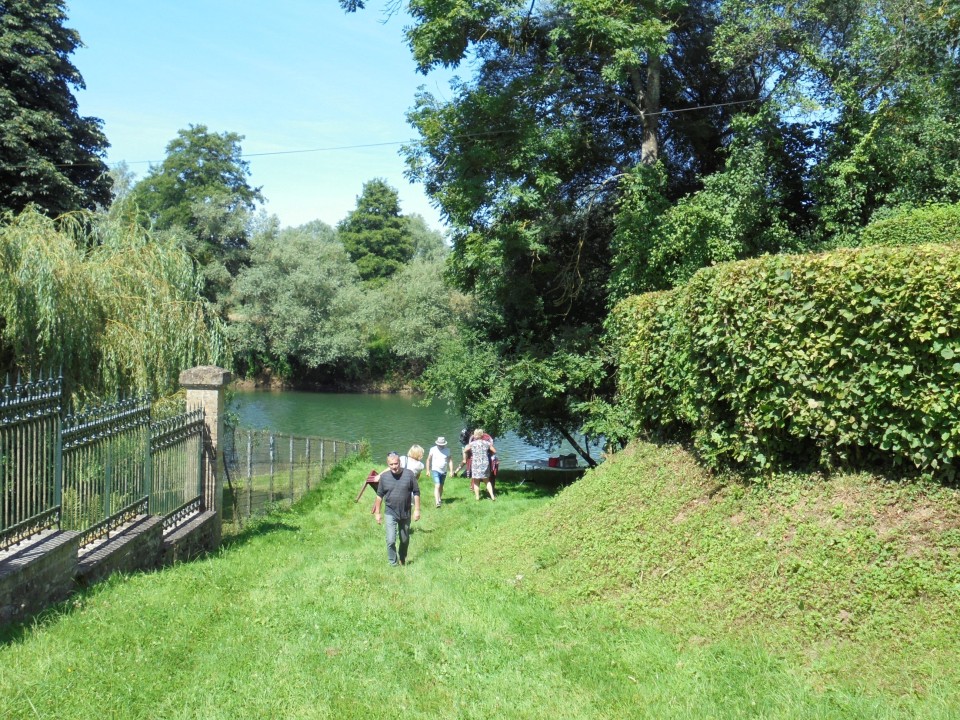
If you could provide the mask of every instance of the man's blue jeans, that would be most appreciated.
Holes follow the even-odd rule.
[[[388,560],[391,565],[404,564],[406,559],[410,536],[410,518],[404,519],[399,519],[389,513],[385,513],[386,541]],[[399,533],[399,548],[397,548],[397,537]]]

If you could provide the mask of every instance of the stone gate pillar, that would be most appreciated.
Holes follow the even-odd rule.
[[[224,471],[221,456],[220,441],[224,434],[225,398],[225,387],[232,380],[231,372],[215,366],[199,366],[181,372],[179,379],[180,384],[186,391],[186,403],[188,408],[203,406],[206,424],[206,436],[205,440],[203,496],[205,509],[215,511],[219,522],[222,518],[223,477]]]

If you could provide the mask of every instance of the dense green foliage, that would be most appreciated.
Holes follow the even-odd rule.
[[[252,213],[263,199],[259,189],[248,185],[249,165],[242,157],[241,136],[230,132],[217,133],[209,131],[204,125],[191,125],[167,145],[165,159],[132,188],[130,201],[134,208],[145,215],[149,226],[157,230],[182,230],[188,250],[203,270],[206,298],[217,302],[226,293],[233,278],[246,263]]]
[[[198,364],[230,364],[220,324],[209,315],[197,291],[197,278],[193,263],[175,240],[151,236],[133,225],[101,215],[79,214],[53,220],[29,209],[0,227],[0,363],[4,370],[26,373],[42,370],[61,372],[71,393],[109,395],[143,392],[166,394],[176,390],[180,371]]]
[[[585,421],[585,409],[609,391],[601,374],[570,372],[571,360],[591,353],[608,306],[632,293],[671,288],[710,264],[767,254],[854,244],[863,226],[900,208],[960,201],[960,53],[960,21],[954,4],[937,0],[854,0],[756,4],[747,0],[652,2],[614,5],[596,0],[565,0],[546,4],[499,0],[478,6],[435,0],[412,0],[406,7],[414,20],[407,37],[419,69],[463,66],[470,77],[454,82],[446,98],[423,92],[409,116],[421,139],[407,148],[410,176],[423,182],[450,222],[453,242],[450,281],[474,298],[479,308],[438,369],[441,377],[476,381],[466,393],[455,381],[432,386],[484,423],[543,436]],[[478,357],[496,358],[497,367],[479,375],[466,364]],[[341,1],[348,12],[364,3]]]
[[[757,97],[757,87],[744,72],[722,73],[705,58],[715,21],[708,6],[664,2],[615,6],[580,0],[543,5],[514,2],[492,2],[476,8],[429,1],[409,3],[416,24],[408,31],[413,53],[421,68],[458,65],[467,55],[477,57],[473,79],[455,84],[449,100],[423,93],[409,116],[422,141],[407,150],[412,176],[423,181],[450,221],[454,248],[450,277],[455,286],[472,296],[478,307],[469,326],[441,358],[430,389],[454,400],[466,416],[500,431],[513,428],[529,439],[557,439],[576,430],[586,418],[583,403],[608,390],[603,363],[590,358],[606,312],[615,211],[623,180],[635,166],[661,163],[666,203],[696,187],[698,173],[716,168],[723,128],[731,113],[723,106],[711,115],[660,114],[662,102],[681,108],[724,99],[736,102]],[[480,372],[469,366],[478,358],[494,358],[496,366]]]
[[[870,223],[861,233],[858,239],[858,244],[864,246],[880,245],[901,246],[931,243],[955,243],[960,241],[960,203],[951,205],[933,205],[917,209],[909,209]]]
[[[616,260],[609,285],[614,299],[633,292],[667,289],[686,281],[699,269],[721,262],[780,252],[802,250],[807,200],[801,181],[802,138],[790,136],[797,131],[760,112],[753,116],[739,116],[730,123],[733,136],[727,149],[724,168],[704,178],[702,190],[670,203],[668,182],[663,165],[637,166],[623,182],[623,192],[616,211],[612,251]]]
[[[357,270],[331,228],[318,221],[306,226],[258,235],[251,242],[250,266],[240,271],[232,290],[233,321],[228,329],[242,371],[268,369],[288,378],[293,364],[300,369],[314,369],[325,365],[346,364],[366,356],[366,339],[362,291]]]
[[[411,258],[388,277],[366,282],[341,241],[342,233],[318,221],[296,228],[279,229],[272,223],[260,228],[251,241],[249,266],[239,272],[229,299],[229,329],[241,374],[253,376],[264,372],[300,385],[348,386],[385,384],[399,387],[417,379],[440,340],[451,333],[459,297],[443,284],[443,271],[447,250],[439,233],[427,229],[419,216],[399,216],[400,223],[409,229]]]
[[[609,328],[618,355],[620,400],[642,430],[691,432],[695,447],[711,466],[738,464],[762,470],[793,462],[815,462],[822,466],[869,461],[900,464],[943,477],[955,475],[960,446],[960,328],[955,310],[960,302],[960,256],[955,245],[924,245],[901,248],[878,247],[805,256],[781,256],[721,265],[698,272],[687,284],[668,292],[637,296],[618,304]]]
[[[64,0],[4,0],[0,5],[0,216],[6,211],[17,213],[33,202],[51,217],[70,211],[110,204],[110,183],[104,158],[108,144],[99,119],[79,116],[73,91],[84,88],[84,80],[69,58],[81,44],[79,33],[64,26],[66,12]]]
[[[715,58],[725,67],[751,66],[766,79],[769,100],[775,101],[779,113],[790,125],[810,128],[817,141],[808,145],[804,160],[810,165],[805,177],[811,198],[812,234],[820,242],[847,243],[878,211],[900,205],[958,201],[960,189],[960,144],[958,140],[960,16],[951,0],[843,0],[827,3],[816,0],[758,5],[750,0],[724,0],[720,4],[725,19],[718,29]]]
[[[382,179],[374,179],[364,184],[361,194],[357,199],[357,207],[338,224],[338,234],[351,259],[355,263],[362,280],[376,284],[390,277],[412,258],[415,248],[408,221],[401,215],[398,192]]]

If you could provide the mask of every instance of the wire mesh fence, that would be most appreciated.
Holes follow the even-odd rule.
[[[223,508],[223,522],[241,526],[248,519],[281,507],[290,506],[319,484],[327,472],[338,463],[360,452],[360,444],[356,442],[316,437],[282,434],[266,430],[254,430],[226,427],[223,445],[223,458],[225,469]]]

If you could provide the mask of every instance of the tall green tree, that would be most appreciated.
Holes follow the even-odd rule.
[[[188,249],[205,271],[205,295],[212,300],[217,300],[227,292],[231,280],[247,262],[250,227],[257,204],[264,201],[260,189],[249,184],[250,169],[242,154],[242,136],[231,132],[215,133],[201,123],[179,131],[177,137],[166,146],[166,158],[135,185],[130,197],[156,230],[180,229],[187,231]]]
[[[612,301],[635,293],[667,289],[687,281],[697,270],[717,263],[787,251],[804,251],[810,226],[810,197],[802,148],[812,145],[805,128],[782,123],[768,107],[754,115],[740,115],[731,122],[732,137],[724,151],[725,167],[702,178],[702,189],[671,203],[667,196],[669,184],[662,164],[637,166],[625,180],[616,215],[612,246],[614,265],[609,285]]]
[[[409,116],[421,139],[406,149],[410,177],[422,181],[451,226],[450,281],[475,299],[478,310],[438,364],[435,387],[489,427],[499,422],[533,436],[562,434],[582,423],[595,398],[609,391],[602,361],[590,361],[610,301],[631,293],[673,286],[706,264],[765,253],[800,250],[839,237],[855,237],[859,228],[886,209],[933,199],[950,203],[957,193],[958,13],[953,0],[854,0],[757,3],[746,0],[648,0],[620,4],[599,0],[559,0],[547,4],[507,0],[459,5],[443,0],[410,0],[408,41],[419,68],[454,67],[470,58],[470,78],[455,83],[446,99],[422,92]],[[492,367],[480,373],[470,364],[489,361]],[[363,4],[343,2],[348,11]]]
[[[423,182],[446,216],[454,245],[449,277],[456,286],[473,297],[479,309],[459,339],[472,347],[450,345],[436,389],[456,400],[464,413],[493,428],[516,429],[531,438],[570,438],[586,417],[584,407],[599,392],[607,392],[604,363],[591,357],[597,347],[608,300],[615,213],[626,181],[634,167],[661,165],[665,170],[664,198],[669,203],[700,186],[703,173],[723,167],[722,144],[737,103],[756,100],[761,84],[745,73],[723,70],[709,59],[710,42],[719,18],[713,3],[661,1],[613,4],[596,0],[564,0],[547,4],[507,1],[455,6],[441,0],[416,0],[408,5],[415,22],[408,35],[415,60],[423,72],[438,66],[454,67],[470,56],[473,78],[456,84],[447,100],[422,92],[409,116],[422,141],[407,148],[410,176]],[[496,367],[479,376],[467,365],[471,358],[495,358]],[[712,112],[662,112],[665,107],[680,110],[710,104]],[[443,378],[458,378],[459,390]]]
[[[442,233],[428,226],[423,217],[418,214],[406,216],[409,231],[414,249],[412,258],[417,259],[428,259],[441,256],[446,257],[448,249]]]
[[[211,316],[197,291],[196,267],[181,245],[168,236],[153,235],[120,217],[83,212],[51,220],[32,207],[0,224],[0,370],[28,371],[47,368],[61,371],[71,392],[103,396],[135,391],[167,394],[176,391],[180,371],[197,364],[219,364],[230,367],[231,359],[218,318]]]
[[[337,226],[339,237],[357,268],[362,279],[375,284],[384,281],[400,269],[413,256],[415,249],[412,229],[408,221],[401,213],[398,191],[382,179],[375,179],[364,183],[361,194],[357,199],[357,206]]]
[[[110,181],[104,159],[109,144],[102,130],[102,120],[80,116],[73,91],[85,88],[83,78],[69,58],[82,43],[78,32],[66,27],[66,3],[62,0],[3,0],[0,4],[0,211],[18,212],[31,202],[51,217],[79,209],[89,209],[110,203]]]
[[[237,275],[231,294],[231,324],[229,330],[242,373],[255,374],[266,370],[288,380],[319,368],[329,374],[350,375],[350,369],[367,358],[368,329],[373,323],[373,318],[368,316],[358,273],[333,229],[319,221],[301,227],[279,230],[274,226],[258,234],[251,240],[251,263]]]
[[[724,0],[725,20],[717,35],[717,60],[727,66],[762,67],[770,79],[770,95],[794,121],[814,124],[819,141],[805,159],[811,169],[811,200],[820,239],[835,243],[855,243],[859,230],[878,214],[899,206],[914,206],[928,202],[956,202],[960,197],[960,128],[960,7],[951,0],[808,0],[760,5],[744,0]]]
[[[417,259],[406,265],[378,289],[374,310],[378,337],[394,361],[393,369],[409,380],[419,378],[446,339],[456,334],[456,320],[464,305],[464,297],[444,283],[445,253],[438,252],[433,255]]]

